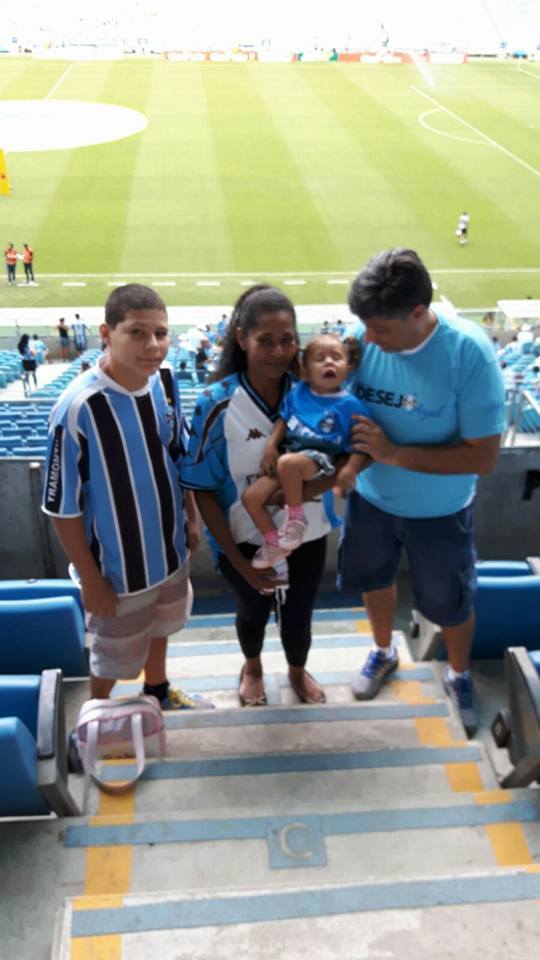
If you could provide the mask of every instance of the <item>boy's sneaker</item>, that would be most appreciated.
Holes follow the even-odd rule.
[[[473,690],[473,685],[472,680],[468,671],[463,675],[451,679],[449,675],[449,669],[448,665],[445,669],[443,677],[443,686],[446,693],[454,703],[466,732],[469,737],[473,736],[477,727],[477,719],[474,707]]]
[[[264,541],[255,554],[252,560],[252,566],[257,569],[264,569],[274,566],[286,557],[290,551],[285,549],[280,545],[269,543]]]
[[[214,709],[215,705],[212,702],[198,694],[191,695],[180,689],[176,689],[170,687],[166,698],[160,701],[162,711],[190,710],[209,709]]]
[[[351,685],[354,697],[359,700],[367,700],[375,697],[386,680],[397,668],[399,664],[398,655],[394,648],[391,656],[387,657],[381,650],[372,650],[369,655],[363,667],[354,677]]]
[[[279,546],[288,552],[295,550],[302,544],[305,531],[308,523],[304,520],[297,520],[287,520],[280,530],[278,535],[279,539]]]

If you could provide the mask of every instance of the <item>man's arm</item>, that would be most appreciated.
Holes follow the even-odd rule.
[[[74,565],[80,578],[83,605],[86,612],[102,617],[115,617],[117,602],[117,597],[109,581],[103,577],[98,568],[88,545],[82,517],[63,518],[51,516],[52,523],[62,546],[69,559]]]
[[[355,417],[356,423],[351,432],[351,438],[355,452],[367,454],[376,462],[424,473],[430,473],[439,475],[462,474],[476,474],[485,475],[491,473],[495,465],[500,445],[500,434],[472,439],[465,439],[456,444],[433,446],[417,446],[399,445],[392,443],[374,422],[364,417]]]
[[[189,490],[184,490],[184,510],[186,519],[187,535],[187,544],[189,549],[192,554],[197,550],[200,542],[200,527],[199,514],[193,491]]]

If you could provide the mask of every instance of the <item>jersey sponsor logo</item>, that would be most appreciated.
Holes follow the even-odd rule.
[[[360,385],[358,391],[358,397],[370,404],[381,405],[402,409],[406,412],[415,416],[421,421],[428,419],[437,419],[441,417],[445,408],[444,404],[438,407],[433,408],[429,408],[421,402],[416,394],[397,394],[393,392],[375,388],[368,385]]]
[[[61,485],[62,447],[63,432],[61,427],[57,427],[55,433],[49,460],[46,491],[46,506],[53,511],[58,511],[60,507],[61,495],[62,494]]]
[[[253,429],[250,429],[248,434],[246,438],[247,441],[255,439],[259,439],[263,437],[264,435],[263,433],[256,428],[251,428]]]

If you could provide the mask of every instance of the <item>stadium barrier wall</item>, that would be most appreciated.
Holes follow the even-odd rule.
[[[540,541],[540,446],[502,449],[494,474],[480,478],[476,503],[477,553],[481,559],[522,559],[530,555],[537,555]],[[26,459],[0,459],[0,501],[3,505],[0,544],[0,579],[58,577],[67,577],[67,564],[50,522],[39,508],[42,477],[42,463]],[[223,580],[215,574],[210,551],[204,540],[192,561],[192,577],[195,585],[221,593]],[[326,571],[328,582],[335,579],[338,532],[334,531],[330,538]]]

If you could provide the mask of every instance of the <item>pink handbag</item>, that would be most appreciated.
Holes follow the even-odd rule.
[[[86,778],[85,790],[87,791],[90,777],[104,793],[119,794],[132,789],[143,773],[147,757],[162,757],[165,750],[165,732],[162,714],[158,699],[152,696],[142,694],[138,696],[113,699],[92,699],[85,702],[80,711],[76,731],[79,751]],[[104,781],[97,773],[97,765],[100,760],[114,758],[127,758],[134,757],[136,761],[135,776],[121,782]]]

